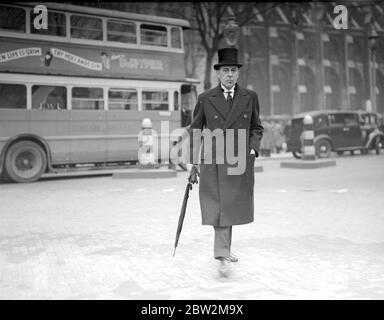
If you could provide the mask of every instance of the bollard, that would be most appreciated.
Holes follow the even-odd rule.
[[[153,148],[154,142],[152,126],[151,120],[147,118],[144,118],[141,124],[141,130],[138,137],[139,147],[139,163],[141,167],[152,168],[156,163],[156,159]]]
[[[313,119],[310,115],[306,115],[304,118],[303,122],[304,126],[304,130],[302,134],[303,143],[302,154],[303,152],[302,160],[316,160],[315,148],[314,143]]]

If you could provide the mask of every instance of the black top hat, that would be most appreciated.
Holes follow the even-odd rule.
[[[239,63],[238,62],[238,50],[235,48],[223,48],[218,50],[218,63],[213,66],[215,70],[217,70],[222,66],[226,66],[230,65],[230,66],[234,65],[238,67],[239,68],[243,65]]]

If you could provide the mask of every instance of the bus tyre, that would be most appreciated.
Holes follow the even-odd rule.
[[[44,151],[42,147],[36,143],[31,141],[20,141],[11,145],[7,151],[5,159],[5,168],[7,175],[12,181],[17,182],[32,182],[38,180],[44,172],[46,168],[47,164],[47,159]]]
[[[330,156],[331,152],[331,145],[329,141],[325,139],[321,139],[315,143],[315,148],[316,156],[319,158],[327,158]]]

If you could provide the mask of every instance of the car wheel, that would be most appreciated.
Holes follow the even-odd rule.
[[[331,144],[328,140],[322,139],[315,143],[315,148],[316,156],[319,158],[327,158],[330,156],[332,148],[331,149]]]
[[[344,154],[344,151],[337,151],[337,155],[341,156],[342,155]]]
[[[293,151],[292,153],[294,157],[294,158],[299,159],[303,158],[302,157],[302,153],[301,153],[297,151]]]
[[[14,182],[32,182],[38,180],[44,172],[47,166],[47,160],[46,155],[42,147],[36,143],[31,141],[20,141],[15,143],[10,146],[6,153],[5,160],[5,168],[7,176]]]

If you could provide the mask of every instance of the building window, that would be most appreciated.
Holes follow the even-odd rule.
[[[13,84],[0,84],[0,109],[26,109],[26,87],[25,85]]]
[[[0,28],[1,30],[21,32],[26,32],[26,16],[25,12],[22,8],[18,8],[0,5]]]
[[[34,26],[34,20],[37,15],[32,11],[30,12],[31,20],[31,25],[30,30],[31,28],[31,33],[35,34],[48,35],[64,37],[66,36],[66,18],[64,14],[55,12],[48,11],[48,29],[36,29]]]
[[[127,43],[137,43],[136,34],[136,25],[135,23],[127,22],[121,22],[113,21],[109,20],[107,24],[107,40],[109,41]]]
[[[324,58],[329,60],[332,61],[341,61],[341,54],[342,50],[341,49],[341,43],[340,45],[341,40],[340,38],[332,37],[330,37],[330,41],[324,42]]]
[[[140,25],[141,37],[141,44],[145,45],[160,46],[167,47],[167,30],[165,27],[161,26],[145,24]]]
[[[32,86],[32,109],[47,110],[60,110],[67,109],[67,105],[66,101],[67,93],[66,88],[61,86],[53,86],[37,85]]]
[[[171,27],[171,47],[174,48],[182,48],[181,41],[181,33],[179,28],[177,28],[173,27],[172,29]]]
[[[72,15],[71,18],[71,36],[74,38],[86,39],[95,40],[103,40],[102,19],[84,16]]]
[[[108,106],[109,110],[138,110],[138,106],[137,91],[134,89],[111,89],[108,91],[108,95],[109,99],[108,102]]]
[[[164,92],[152,91],[142,91],[142,96],[143,110],[169,110],[168,96],[168,92],[162,91]]]
[[[271,53],[280,57],[288,58],[289,56],[289,51],[291,47],[291,42],[286,34],[282,34],[278,37],[276,37],[270,38],[271,48]]]
[[[104,106],[103,89],[101,88],[76,87],[72,89],[72,110],[104,110]]]

